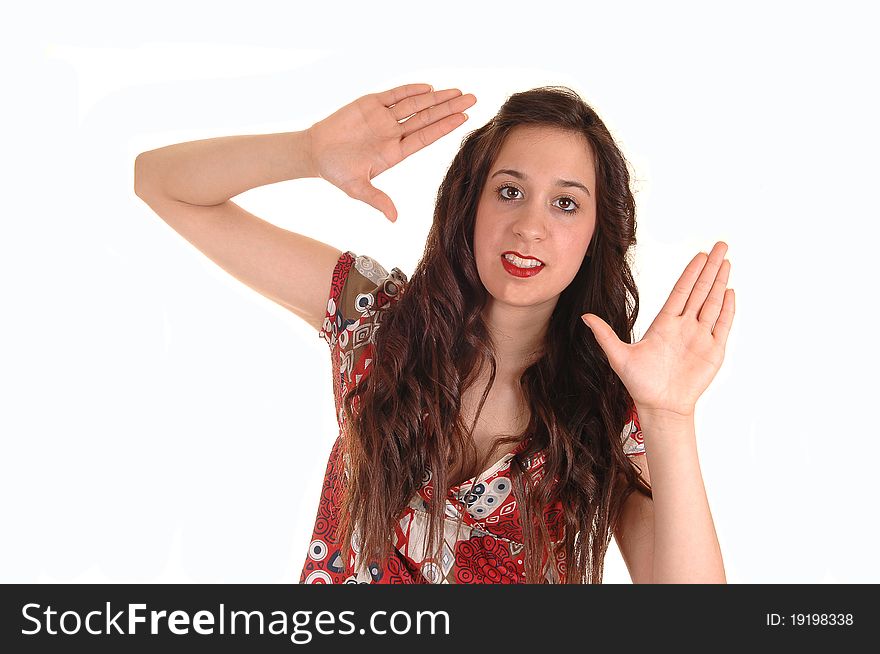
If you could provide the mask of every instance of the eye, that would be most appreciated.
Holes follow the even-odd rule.
[[[495,189],[496,194],[498,195],[499,199],[505,202],[512,202],[519,198],[513,198],[505,196],[502,192],[503,190],[508,189],[521,194],[521,191],[516,187],[510,184],[503,184]],[[564,213],[573,214],[577,213],[579,209],[578,203],[572,198],[568,196],[561,196],[558,200],[564,202],[566,202],[573,208],[569,209],[563,209]]]
[[[574,214],[578,212],[579,206],[576,201],[572,198],[565,196],[558,199],[564,202],[569,202],[572,209],[568,211],[563,210],[567,213]]]
[[[518,193],[521,192],[517,188],[511,185],[507,184],[496,188],[496,192],[500,197],[503,201],[510,202],[515,198],[510,198],[503,195],[501,191],[505,189],[510,189]]]

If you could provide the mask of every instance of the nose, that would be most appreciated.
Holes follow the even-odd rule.
[[[536,208],[532,207],[524,207],[513,224],[513,230],[515,234],[525,241],[533,241],[540,240],[546,237],[546,218],[542,213],[540,207]]]

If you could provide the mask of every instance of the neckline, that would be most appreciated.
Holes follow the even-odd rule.
[[[497,472],[517,454],[524,450],[527,444],[527,439],[522,439],[512,451],[504,455],[487,469],[475,476],[467,479],[460,483],[450,487],[449,492],[452,495],[457,495],[460,490],[467,486],[475,485],[480,482],[484,481]]]

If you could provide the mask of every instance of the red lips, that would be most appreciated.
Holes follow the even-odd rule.
[[[539,265],[529,268],[521,268],[506,259],[504,255],[501,255],[501,261],[502,265],[507,272],[513,276],[519,278],[527,278],[532,277],[540,273],[544,269],[545,265]]]
[[[522,259],[528,259],[538,261],[543,264],[544,262],[537,258],[529,255],[525,255],[520,253],[516,251],[505,251],[502,255],[510,253]]]

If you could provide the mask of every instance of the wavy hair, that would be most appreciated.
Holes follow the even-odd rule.
[[[620,437],[634,402],[580,316],[588,311],[605,319],[621,340],[630,344],[638,310],[638,292],[630,269],[629,250],[636,242],[635,205],[626,161],[604,123],[576,92],[565,86],[545,86],[511,95],[490,122],[466,135],[439,188],[425,251],[399,301],[389,306],[376,336],[372,370],[343,397],[344,422],[343,445],[349,468],[343,491],[340,532],[346,552],[357,524],[359,546],[365,561],[381,560],[390,555],[395,524],[430,469],[435,491],[428,508],[427,555],[441,543],[446,497],[453,482],[448,473],[455,462],[464,462],[463,470],[483,471],[500,445],[530,439],[511,461],[511,480],[522,514],[526,583],[602,583],[604,558],[625,501],[634,490],[652,498],[651,491],[623,450]],[[519,383],[532,415],[524,434],[504,435],[480,462],[471,435],[497,373],[495,350],[482,314],[489,296],[476,270],[473,239],[477,205],[488,173],[511,129],[519,125],[551,126],[582,134],[590,144],[596,172],[597,227],[577,275],[558,297],[539,356],[523,373]],[[461,418],[461,397],[484,368],[491,374],[470,427]],[[560,499],[565,537],[554,543],[551,539],[545,507]],[[542,473],[535,476],[526,463],[540,451],[546,456]],[[561,577],[554,572],[553,560],[561,561]]]

